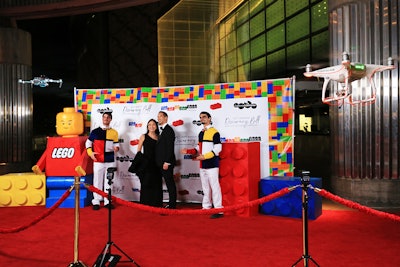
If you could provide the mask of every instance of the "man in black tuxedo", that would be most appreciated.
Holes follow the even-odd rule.
[[[156,162],[164,178],[169,194],[169,203],[165,208],[175,209],[176,207],[177,193],[176,186],[173,175],[173,171],[176,161],[176,159],[174,151],[175,133],[171,126],[167,124],[168,120],[168,114],[161,110],[158,114],[158,121],[160,129],[160,133],[156,147]]]

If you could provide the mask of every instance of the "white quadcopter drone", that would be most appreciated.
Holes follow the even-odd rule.
[[[64,80],[60,79],[56,80],[45,77],[47,76],[42,75],[39,77],[35,77],[31,80],[27,80],[25,81],[21,79],[18,80],[19,83],[26,84],[31,84],[31,86],[48,87],[49,85],[49,83],[57,83],[61,84],[59,86],[61,89],[63,81]]]
[[[331,105],[340,105],[346,102],[352,105],[355,104],[365,104],[369,103],[372,104],[376,98],[376,88],[373,79],[374,73],[395,69],[392,58],[388,57],[388,65],[381,65],[357,63],[350,62],[350,58],[348,52],[343,52],[341,64],[313,71],[312,71],[310,63],[306,65],[306,71],[303,76],[312,77],[324,78],[322,93],[322,102]],[[371,86],[371,93],[367,98],[362,99],[353,100],[351,84],[354,81],[358,80],[367,77]],[[333,96],[326,97],[327,86],[331,80],[338,82],[341,86],[333,93]]]

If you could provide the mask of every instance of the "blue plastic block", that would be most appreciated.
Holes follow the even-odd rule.
[[[46,188],[49,189],[65,189],[69,188],[73,185],[74,185],[75,178],[71,176],[50,176],[46,177]],[[80,177],[80,183],[85,183],[92,184],[93,178],[93,174],[85,176]],[[85,188],[83,184],[81,184],[79,188]]]
[[[74,184],[75,178],[73,177],[62,177],[50,176],[46,178],[47,195],[46,202],[46,207],[49,208],[53,206],[66,192]],[[85,187],[83,184],[80,185],[79,200],[79,204],[81,208],[87,206],[89,206],[93,197],[93,193],[87,189]],[[67,199],[66,198],[60,206],[60,208],[75,208],[75,189],[73,189]],[[80,179],[81,183],[85,183],[92,184],[93,179],[93,175],[82,176]]]
[[[303,191],[301,179],[298,177],[279,177],[269,176],[271,177],[262,178],[260,182],[260,197],[267,196],[284,188],[299,185],[301,185],[289,193],[283,196],[268,202],[266,202],[261,205],[260,212],[264,214],[287,217],[302,218],[302,197]],[[313,220],[319,217],[322,213],[322,198],[310,188],[307,188],[308,202],[308,218]],[[322,187],[322,178],[310,178],[310,183],[313,187],[320,188]]]

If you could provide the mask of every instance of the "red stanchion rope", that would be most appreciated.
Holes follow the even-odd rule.
[[[324,197],[341,204],[354,209],[373,215],[383,218],[388,219],[395,221],[400,222],[400,216],[393,214],[381,211],[375,210],[371,208],[358,204],[358,203],[347,200],[333,194],[323,189],[315,188],[313,188],[315,192]]]
[[[112,202],[127,206],[136,208],[140,210],[146,211],[159,214],[172,215],[177,214],[181,215],[207,214],[211,214],[223,212],[227,212],[247,208],[267,202],[287,194],[298,186],[288,188],[284,188],[267,196],[254,200],[244,203],[230,206],[222,208],[208,209],[194,209],[190,210],[172,209],[168,209],[150,206],[132,202],[128,201],[112,196]],[[104,197],[108,197],[108,194],[91,185],[84,184],[88,190],[98,194]]]
[[[62,203],[65,199],[67,199],[71,192],[74,187],[75,186],[71,186],[61,197],[53,206],[48,209],[42,214],[34,219],[33,221],[21,226],[13,228],[6,229],[2,228],[0,228],[0,233],[3,234],[14,233],[19,232],[28,228],[36,224],[48,216],[56,210]]]

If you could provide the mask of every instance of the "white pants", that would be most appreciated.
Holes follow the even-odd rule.
[[[209,209],[213,207],[216,208],[222,208],[222,195],[219,180],[219,168],[212,168],[210,169],[200,169],[200,177],[202,185],[203,192],[204,194],[202,204],[202,209]]]
[[[111,167],[115,167],[116,166],[115,162],[108,162],[104,163],[94,162],[93,165],[93,186],[109,194],[108,190],[111,186],[108,184],[107,173],[107,169]],[[93,193],[93,197],[92,204],[95,205],[100,205],[100,201],[104,200],[104,205],[107,205],[109,202],[108,198],[104,198],[100,195],[96,193]]]

